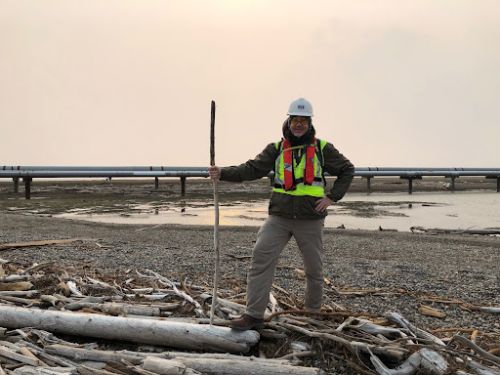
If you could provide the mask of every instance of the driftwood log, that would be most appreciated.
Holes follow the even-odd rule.
[[[34,327],[51,332],[141,343],[190,349],[219,351],[237,353],[246,352],[259,341],[259,334],[255,331],[238,332],[225,327],[192,324],[159,320],[126,317],[106,316],[95,314],[66,312],[7,306],[1,305],[0,310],[0,326],[12,329],[27,327]]]
[[[323,374],[322,370],[315,368],[290,365],[290,361],[278,359],[266,359],[260,358],[239,356],[227,354],[211,354],[168,352],[151,355],[151,353],[137,353],[113,351],[89,350],[61,345],[56,344],[50,346],[46,349],[48,353],[63,356],[75,360],[87,360],[107,362],[116,362],[125,361],[135,364],[142,364],[143,368],[155,371],[149,364],[156,366],[164,362],[166,369],[173,365],[173,369],[179,363],[185,367],[205,374],[230,375],[252,374],[269,375],[312,375]],[[148,362],[148,366],[143,365]]]
[[[62,244],[69,244],[78,241],[83,241],[79,238],[75,238],[73,239],[62,239],[46,240],[32,241],[26,242],[8,243],[0,244],[0,251],[16,248],[32,247],[37,246],[42,246]]]
[[[142,367],[146,370],[151,371],[156,374],[165,375],[196,375],[201,373],[195,370],[186,367],[183,363],[179,361],[154,357],[148,357],[143,361]]]
[[[454,229],[432,228],[427,228],[420,226],[413,226],[409,228],[411,232],[422,232],[434,234],[458,234],[479,235],[500,235],[500,228],[480,229]]]
[[[208,326],[209,320],[205,314],[213,300],[208,288],[189,284],[186,279],[181,283],[149,270],[142,272],[130,270],[111,274],[96,270],[91,273],[87,267],[66,269],[51,263],[21,266],[0,259],[0,325],[15,329],[0,328],[0,374],[43,375],[100,375],[123,374],[147,375],[170,374],[244,374],[248,373],[271,374],[321,374],[321,369],[294,366],[302,360],[310,365],[319,361],[328,370],[333,365],[329,358],[339,359],[356,373],[394,375],[426,374],[497,375],[500,363],[497,331],[483,331],[478,327],[447,327],[426,331],[398,313],[386,313],[385,318],[362,311],[351,311],[331,303],[320,313],[311,314],[297,307],[295,296],[275,286],[276,297],[264,328],[259,332],[265,339],[258,349],[276,359],[249,357],[220,352],[248,350],[256,333],[233,332],[226,328]],[[399,288],[390,290],[341,288],[335,294],[378,296],[404,294],[418,299],[421,314],[440,316],[435,304],[451,304],[472,312],[498,313],[499,306],[484,306],[428,293],[423,295]],[[244,293],[240,292],[239,282],[221,291],[215,311],[217,325],[225,326],[231,317],[243,312]],[[115,342],[85,344],[69,342],[47,331],[109,339]],[[109,351],[102,348],[124,348],[118,340],[127,340],[140,345],[126,345],[130,350]],[[302,342],[296,342],[297,334],[308,337]],[[178,347],[179,351],[165,351],[165,346]],[[177,318],[154,318],[172,314]],[[192,354],[181,349],[196,349]],[[67,310],[82,310],[78,314]]]
[[[419,370],[424,371],[424,373],[429,374],[438,375],[445,374],[448,368],[448,363],[440,354],[432,350],[424,348],[414,353],[401,365],[394,369],[387,368],[379,358],[372,353],[370,359],[378,374],[383,375],[410,375],[414,374]]]
[[[39,367],[23,366],[12,371],[12,374],[19,375],[78,375],[76,368],[61,367]]]

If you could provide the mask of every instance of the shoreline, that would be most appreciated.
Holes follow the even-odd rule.
[[[0,185],[0,212],[22,213],[38,216],[53,216],[71,220],[120,223],[125,225],[146,224],[154,227],[165,224],[188,225],[213,225],[213,188],[208,179],[195,179],[187,187],[186,197],[181,196],[179,183],[174,180],[162,181],[157,191],[151,180],[89,181],[41,181],[33,190],[32,199],[26,201],[22,193],[14,194],[6,183]],[[384,191],[369,193],[357,191],[361,187],[358,180],[346,197],[330,209],[326,222],[326,228],[345,228],[351,230],[358,228],[371,231],[389,231],[410,232],[416,226],[419,231],[432,229],[445,230],[493,229],[500,226],[485,219],[474,222],[466,219],[469,213],[477,216],[483,208],[489,212],[491,205],[484,206],[489,202],[497,202],[500,195],[489,190],[461,190],[454,192],[440,190],[443,179],[433,179],[427,182],[428,193],[417,191],[411,195],[393,189],[403,183],[398,179],[384,179]],[[267,180],[239,183],[220,183],[219,200],[223,214],[220,226],[250,226],[258,228],[267,216],[266,209],[271,190]],[[448,200],[452,202],[467,202],[478,207],[475,211],[463,206],[464,212],[459,216],[451,209],[446,209]]]

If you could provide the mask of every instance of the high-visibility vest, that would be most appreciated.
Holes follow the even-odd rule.
[[[285,164],[284,162],[283,143],[282,141],[274,143],[276,148],[279,152],[279,156],[275,159],[274,176],[274,192],[298,196],[302,196],[307,195],[317,197],[323,197],[325,193],[324,188],[325,184],[323,168],[323,149],[328,142],[318,139],[317,138],[315,146],[316,150],[314,160],[314,179],[311,185],[304,184],[304,176],[306,160],[306,154],[304,145],[292,147],[293,150],[302,149],[303,150],[299,163],[293,156],[293,168],[296,185],[295,190],[285,190],[284,187]]]

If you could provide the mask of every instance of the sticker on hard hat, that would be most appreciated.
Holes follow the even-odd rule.
[[[305,109],[305,106],[303,105],[298,105],[298,109]]]

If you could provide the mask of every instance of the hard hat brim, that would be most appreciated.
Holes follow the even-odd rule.
[[[309,117],[313,117],[313,114],[309,112],[306,113],[302,112],[288,112],[287,115],[292,116],[298,116]]]

